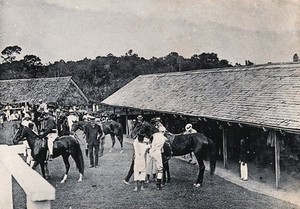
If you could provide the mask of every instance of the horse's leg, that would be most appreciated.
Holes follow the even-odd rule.
[[[79,178],[78,180],[79,182],[82,181],[84,169],[84,163],[81,151],[80,153],[72,153],[71,155],[74,160],[79,171]],[[80,146],[79,149],[81,149]]]
[[[165,185],[166,181],[166,162],[163,162],[163,172],[162,181],[162,185]]]
[[[62,155],[66,170],[66,171],[63,178],[60,183],[65,183],[66,179],[67,179],[68,173],[70,167],[69,160],[68,159],[70,154],[64,154]]]
[[[45,178],[46,180],[45,169],[45,163],[44,162],[40,162],[41,173],[42,173],[43,178]]]
[[[117,135],[117,137],[119,141],[121,146],[121,150],[120,153],[121,153],[125,152],[123,150],[123,136]]]
[[[102,157],[104,152],[104,151],[105,137],[104,137],[100,139],[100,147],[99,152],[100,150],[99,154],[99,157]]]
[[[169,169],[169,165],[168,161],[166,161],[164,167],[165,171],[167,175],[167,179],[166,182],[169,183],[170,183],[171,178]]]
[[[197,180],[195,184],[194,185],[195,187],[199,187],[202,186],[203,180],[204,175],[205,167],[201,153],[196,153],[198,152],[194,153],[196,157],[199,167],[199,172]]]
[[[115,144],[115,134],[113,133],[110,134],[112,142],[112,146],[110,150],[108,151],[111,152],[112,152]]]
[[[46,161],[44,165],[45,165],[45,174],[47,179],[50,177],[49,172],[48,166],[48,162]]]

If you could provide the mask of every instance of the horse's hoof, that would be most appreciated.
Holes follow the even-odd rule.
[[[202,184],[198,183],[197,184],[195,183],[192,185],[196,188],[198,188],[202,186]]]
[[[64,181],[59,182],[62,184],[66,182]]]
[[[123,153],[125,151],[121,150],[120,153]]]
[[[79,179],[78,182],[81,182],[82,180],[83,179]]]
[[[111,153],[113,150],[114,149],[111,149],[107,152]]]

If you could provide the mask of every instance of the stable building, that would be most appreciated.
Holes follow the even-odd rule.
[[[240,139],[246,137],[253,152],[252,160],[260,166],[267,162],[274,166],[276,177],[276,187],[278,188],[281,170],[287,171],[292,168],[293,173],[299,173],[300,169],[300,90],[300,63],[279,63],[262,65],[233,67],[216,69],[204,69],[192,71],[144,75],[139,76],[102,102],[102,104],[126,110],[126,122],[130,116],[130,110],[137,110],[153,113],[160,116],[169,131],[176,133],[183,129],[187,122],[193,123],[198,131],[203,132],[215,141],[218,146],[225,168],[230,159],[237,160],[238,156]]]
[[[71,76],[66,77],[41,78],[23,79],[0,80],[0,103],[5,105],[6,104],[14,105],[18,107],[24,107],[30,104],[36,104],[41,98],[44,102],[49,103],[56,104],[60,106],[84,106],[88,104],[89,100],[74,81]]]

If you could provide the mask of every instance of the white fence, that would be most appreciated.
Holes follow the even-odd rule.
[[[12,177],[14,177],[19,184],[25,192],[26,196],[26,203],[28,209],[51,209],[51,200],[55,200],[55,188],[50,184],[38,173],[29,167],[24,161],[18,154],[23,152],[23,146],[21,145],[10,146],[4,145],[0,145],[0,208],[7,209],[13,209]]]

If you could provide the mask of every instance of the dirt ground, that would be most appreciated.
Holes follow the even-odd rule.
[[[155,189],[155,182],[151,182],[147,185],[145,191],[133,192],[134,184],[132,178],[129,185],[124,185],[122,181],[128,170],[131,162],[132,152],[132,145],[129,143],[124,143],[124,153],[119,153],[119,145],[116,141],[116,148],[114,152],[110,153],[108,151],[111,144],[109,137],[106,137],[105,150],[104,156],[100,158],[100,164],[99,168],[88,168],[89,163],[88,158],[84,156],[85,160],[85,173],[83,182],[77,182],[79,175],[76,169],[75,163],[70,159],[71,165],[69,177],[65,184],[59,183],[63,176],[64,172],[64,165],[61,158],[57,158],[49,163],[50,175],[49,183],[53,185],[56,189],[56,200],[51,203],[51,208],[93,209],[102,208],[242,208],[260,208],[264,209],[283,208],[291,209],[300,207],[256,192],[250,191],[238,185],[225,180],[217,175],[211,177],[205,171],[204,183],[203,187],[195,189],[192,185],[196,178],[198,171],[198,167],[187,163],[180,159],[173,158],[170,160],[171,182],[164,187],[160,192]],[[14,180],[13,185],[14,200],[15,208],[25,208],[26,202],[25,194]],[[269,184],[271,180],[267,180],[269,174],[263,172],[261,181],[265,180],[264,184]],[[0,144],[4,139],[8,144],[11,140],[6,137],[1,137]],[[250,171],[251,178],[259,178],[259,176]],[[219,162],[218,167],[223,166]],[[3,132],[0,127],[1,136]],[[233,167],[229,169],[239,169]]]

